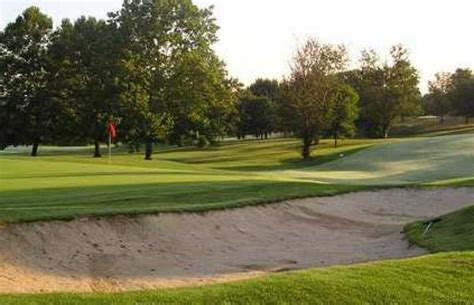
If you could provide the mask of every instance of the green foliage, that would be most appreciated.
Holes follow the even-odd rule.
[[[272,103],[270,99],[265,96],[255,96],[250,90],[246,90],[241,92],[238,104],[239,120],[238,119],[237,134],[238,138],[245,138],[248,134],[262,139],[272,132],[272,119],[274,118],[272,115]]]
[[[345,68],[347,60],[347,55],[344,46],[335,46],[328,44],[323,44],[314,39],[309,39],[303,46],[298,49],[294,58],[289,77],[285,81],[283,86],[284,100],[287,105],[287,114],[292,115],[288,119],[288,123],[291,129],[302,139],[303,143],[302,155],[305,159],[310,157],[311,146],[314,140],[319,138],[324,129],[327,127],[331,118],[331,110],[332,106],[331,93],[337,85],[336,74]]]
[[[109,14],[108,21],[82,17],[73,22],[66,20],[51,34],[52,22],[36,8],[30,8],[0,34],[0,118],[7,126],[0,131],[0,149],[9,145],[34,144],[34,152],[40,142],[69,144],[93,142],[96,148],[93,156],[100,157],[100,143],[107,139],[106,126],[111,117],[118,123],[120,141],[135,144],[146,142],[146,158],[150,160],[154,142],[175,142],[182,137],[202,135],[211,143],[231,130],[232,116],[235,112],[235,81],[228,77],[224,63],[217,57],[212,48],[217,39],[216,32],[218,28],[213,17],[211,8],[200,9],[189,0],[155,0],[151,1],[124,1],[121,11]]]
[[[333,94],[329,126],[328,133],[335,139],[335,147],[337,147],[337,142],[338,138],[346,136],[351,137],[355,135],[355,121],[358,117],[359,113],[358,102],[359,98],[356,92],[349,85],[341,84],[335,88]]]
[[[115,26],[91,17],[81,17],[72,23],[68,20],[63,20],[62,25],[55,31],[49,51],[55,80],[52,86],[52,96],[62,104],[64,127],[56,132],[64,138],[77,138],[96,143],[97,149],[100,142],[106,140],[106,125],[112,115],[118,112],[115,108],[116,92],[115,78],[117,73],[118,45]],[[93,153],[97,157],[101,156],[98,149]]]
[[[259,139],[267,138],[269,134],[279,131],[284,130],[282,121],[284,119],[280,112],[282,96],[280,84],[277,80],[263,79],[258,79],[245,90],[240,90],[238,104],[237,103],[238,118],[236,124],[236,133],[238,138],[244,138],[248,135],[252,135]]]
[[[458,69],[453,73],[437,73],[435,76],[435,80],[429,83],[429,94],[425,95],[425,109],[427,113],[436,115],[440,117],[440,123],[443,124],[445,116],[449,114],[465,117],[465,125],[469,124],[470,119],[474,114],[474,76],[470,69]]]
[[[231,283],[189,288],[167,289],[138,292],[117,293],[49,294],[23,295],[0,295],[0,302],[5,305],[20,304],[24,305],[85,304],[93,305],[106,304],[207,304],[378,304],[472,304],[474,300],[474,293],[471,288],[474,281],[474,252],[447,253],[402,260],[396,260],[363,264],[352,266],[344,266],[276,274],[255,279]]]
[[[457,69],[455,73],[451,77],[451,84],[452,88],[449,94],[453,104],[453,112],[458,115],[464,116],[467,124],[469,123],[470,118],[474,116],[474,76],[470,69]]]
[[[405,231],[411,243],[413,243],[426,248],[433,252],[456,251],[470,251],[474,250],[474,206],[472,206],[446,215],[440,216],[441,220],[440,222],[434,224],[431,230],[425,234],[426,225],[421,221],[410,224],[405,227]]]
[[[51,130],[56,124],[56,107],[48,94],[48,85],[51,76],[48,72],[47,50],[52,26],[52,20],[41,12],[37,7],[29,7],[13,23],[9,23],[0,35],[0,119],[2,123],[2,128],[0,132],[0,149],[8,145],[34,144],[32,155],[36,155],[37,146],[40,142],[49,141],[52,136]]]
[[[433,114],[440,117],[440,124],[444,123],[445,116],[452,112],[452,104],[450,99],[449,94],[451,87],[451,75],[448,73],[436,73],[435,76],[435,80],[429,82],[429,94],[425,95],[424,99],[425,105],[425,111],[430,114]]]
[[[418,88],[419,78],[417,70],[412,66],[408,56],[408,52],[402,45],[395,45],[391,50],[392,64],[380,64],[378,56],[373,50],[362,51],[361,68],[345,75],[345,79],[358,91],[360,98],[361,115],[359,124],[366,133],[371,136],[388,137],[389,131],[393,124],[398,120],[407,116],[412,116],[418,114],[421,108],[421,96]]]
[[[248,87],[249,90],[254,96],[267,99],[266,105],[265,117],[261,119],[267,120],[267,133],[276,132],[287,131],[285,119],[286,115],[283,111],[283,101],[281,84],[277,80],[267,79],[258,79]]]
[[[200,9],[189,0],[170,1],[157,0],[153,1],[125,1],[120,12],[113,15],[113,20],[119,30],[122,42],[120,88],[120,102],[123,113],[123,130],[126,141],[143,141],[147,142],[146,159],[151,159],[152,142],[167,140],[170,133],[172,142],[191,133],[199,133],[211,139],[223,133],[225,118],[232,110],[233,104],[231,88],[223,64],[216,56],[211,48],[216,39],[217,28],[210,9]]]
[[[169,98],[171,102],[169,112],[173,114],[175,123],[170,136],[170,143],[176,143],[181,137],[196,138],[197,134],[205,138],[209,142],[214,142],[216,138],[226,135],[232,129],[230,117],[235,113],[235,95],[232,89],[233,83],[227,76],[223,62],[219,60],[215,54],[210,50],[198,50],[185,55],[176,65],[176,69],[170,80],[168,88],[170,93]]]

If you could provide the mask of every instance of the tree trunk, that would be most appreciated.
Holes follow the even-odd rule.
[[[94,153],[93,157],[96,158],[101,158],[100,146],[100,142],[97,140],[95,140],[94,145]]]
[[[445,120],[444,115],[441,115],[440,118],[440,123],[439,121],[440,125],[443,125]]]
[[[382,128],[382,137],[385,139],[389,138],[388,137],[389,127],[388,125],[384,125]]]
[[[146,141],[145,154],[145,160],[152,160],[153,148],[153,141],[149,140]]]
[[[470,122],[470,118],[471,117],[467,116],[465,118],[465,123],[467,126]]]
[[[314,139],[314,145],[319,145],[320,141],[320,137],[318,134]]]
[[[31,154],[31,156],[36,157],[38,153],[39,143],[39,141],[35,141],[33,144]]]
[[[336,132],[334,135],[334,148],[337,148],[338,146],[338,136]]]
[[[313,139],[310,138],[310,137],[307,137],[303,138],[303,144],[302,155],[304,159],[308,159],[310,157],[311,153],[311,146]]]

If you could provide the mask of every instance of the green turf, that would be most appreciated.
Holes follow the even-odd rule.
[[[0,156],[0,221],[7,222],[52,219],[67,219],[78,216],[93,215],[129,214],[165,211],[198,211],[274,201],[302,197],[328,195],[362,189],[358,186],[345,186],[321,184],[299,180],[274,173],[269,169],[276,168],[285,169],[312,166],[338,158],[340,152],[350,154],[378,142],[373,140],[345,140],[340,148],[333,149],[330,141],[324,141],[311,160],[303,161],[299,158],[299,141],[291,138],[263,141],[228,142],[220,146],[205,149],[187,148],[160,148],[151,162],[144,161],[142,154],[115,153],[111,165],[107,158],[95,159],[90,157],[90,151],[74,147],[63,151],[58,148],[43,148],[41,157],[32,158],[24,154],[13,154],[12,149]]]
[[[465,134],[444,136],[415,138],[407,139],[383,145],[376,145],[342,159],[316,166],[303,169],[284,171],[287,175],[295,178],[341,184],[379,185],[428,184],[445,180],[468,179],[474,177],[474,138],[473,133]]]
[[[158,304],[355,304],[474,304],[474,252],[455,253],[433,255],[410,259],[370,263],[352,266],[345,266],[277,274],[252,280],[193,288],[158,290],[139,292],[105,294],[101,293],[87,294],[48,294],[26,295],[0,295],[0,305],[32,305],[77,304],[100,305],[111,304],[118,305],[145,304],[149,305]]]
[[[474,206],[472,206],[441,217],[441,221],[433,225],[432,229],[426,233],[425,232],[426,226],[420,221],[410,224],[405,227],[405,231],[410,241],[410,242],[426,248],[433,252],[450,251],[474,250]]]
[[[325,140],[313,150],[313,158],[303,162],[299,156],[300,141],[293,139],[272,139],[265,141],[235,141],[204,149],[190,148],[160,147],[156,153],[154,161],[144,161],[142,154],[129,154],[120,149],[116,151],[110,165],[107,158],[95,159],[90,157],[90,148],[42,148],[40,157],[33,158],[21,153],[15,154],[12,149],[0,155],[0,222],[31,221],[45,219],[68,219],[76,216],[148,213],[163,211],[198,211],[239,206],[302,197],[328,195],[380,186],[419,184],[458,184],[473,185],[473,161],[474,143],[471,134],[428,138],[393,140],[386,144],[384,140],[344,140],[339,148],[333,149],[331,140]]]
[[[144,161],[142,154],[115,153],[111,165],[107,158],[97,159],[91,158],[88,151],[69,150],[64,153],[55,149],[47,149],[40,158],[32,158],[23,154],[8,153],[0,156],[0,221],[7,222],[55,219],[67,219],[78,216],[146,213],[162,211],[198,211],[239,206],[302,197],[328,195],[358,190],[364,187],[321,184],[286,177],[262,168],[301,168],[333,160],[342,151],[349,154],[368,146],[376,141],[346,140],[343,146],[336,150],[330,147],[331,143],[327,141],[314,153],[315,157],[308,161],[301,161],[298,157],[299,142],[293,138],[264,141],[233,142],[205,149],[187,148],[163,148],[158,151],[153,161]]]
[[[106,158],[96,159],[90,157],[90,148],[43,148],[41,157],[32,158],[12,150],[0,154],[0,222],[31,221],[43,219],[66,219],[87,215],[133,214],[140,213],[194,211],[234,207],[300,197],[328,195],[370,188],[410,185],[433,187],[441,185],[474,186],[474,149],[473,134],[454,135],[392,140],[347,140],[337,149],[333,149],[331,141],[325,140],[313,152],[313,158],[302,162],[299,157],[299,141],[292,139],[273,139],[265,141],[235,141],[204,149],[160,147],[152,162],[142,161],[142,154],[128,154],[121,148],[116,150],[111,165]],[[406,260],[379,262],[353,266],[284,273],[241,282],[203,287],[116,294],[66,294],[0,295],[0,304],[207,304],[474,304],[474,252],[465,251]],[[443,226],[436,227],[420,244],[435,251],[472,250],[472,209],[446,216]],[[413,224],[410,236],[419,236],[419,224]]]
[[[398,123],[391,128],[391,136],[397,137],[430,136],[454,134],[459,134],[474,131],[474,124],[465,124],[465,117],[453,117],[449,116],[445,117],[444,123],[441,124],[438,117],[430,116],[426,116],[424,117],[417,117],[407,118],[403,121]]]

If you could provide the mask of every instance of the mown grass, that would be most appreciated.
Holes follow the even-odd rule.
[[[288,176],[296,178],[340,184],[377,185],[411,185],[427,184],[442,181],[449,184],[448,180],[460,180],[474,177],[474,137],[472,133],[466,134],[432,137],[411,138],[380,145],[374,145],[358,153],[353,154],[346,158],[341,158],[337,160],[317,166],[287,172]]]
[[[2,192],[0,200],[0,217],[3,222],[20,222],[57,219],[68,220],[78,217],[89,216],[128,215],[164,212],[199,212],[218,209],[235,208],[250,205],[261,204],[297,198],[325,196],[330,196],[343,193],[362,190],[364,186],[336,185],[330,185],[310,183],[299,183],[271,181],[244,181],[230,182],[209,181],[205,182],[144,184],[130,185],[110,185],[25,191]]]
[[[234,141],[203,149],[191,148],[159,147],[153,161],[144,161],[142,154],[127,154],[122,147],[117,149],[110,165],[107,158],[93,159],[88,148],[73,148],[63,151],[59,148],[44,148],[40,157],[32,158],[23,153],[16,154],[11,150],[0,155],[0,222],[30,221],[56,219],[69,219],[80,216],[194,211],[236,207],[302,197],[330,195],[376,187],[382,187],[439,183],[444,185],[459,184],[472,185],[474,176],[474,144],[472,135],[457,135],[453,136],[386,141],[382,140],[344,140],[339,148],[335,149],[331,140],[324,140],[314,148],[312,158],[303,162],[299,155],[300,142],[295,139],[272,139],[265,141]]]
[[[99,305],[112,304],[116,305],[145,304],[149,305],[162,304],[328,304],[474,304],[474,252],[464,252],[462,253],[446,253],[410,259],[398,260],[370,263],[352,266],[346,266],[282,273],[251,280],[193,288],[187,288],[124,293],[56,294],[16,295],[0,295],[0,305],[51,305],[58,304],[67,305],[80,304]]]
[[[459,135],[389,141],[369,140],[345,140],[340,148],[334,149],[331,141],[324,141],[314,152],[312,160],[304,161],[299,160],[299,141],[292,139],[273,139],[266,141],[237,141],[205,149],[165,147],[158,151],[153,162],[144,162],[140,154],[128,154],[117,150],[110,165],[107,159],[92,159],[88,148],[79,148],[64,152],[57,148],[51,149],[37,159],[9,152],[0,156],[0,222],[31,221],[53,219],[68,219],[80,216],[195,211],[236,207],[302,197],[331,195],[375,187],[408,186],[431,187],[441,185],[474,186],[473,165],[474,148],[471,135]],[[389,261],[276,274],[251,280],[203,287],[120,293],[0,295],[0,304],[40,305],[45,304],[245,304],[474,304],[474,251],[439,254],[412,259]],[[472,209],[448,216],[432,232],[419,244],[435,251],[472,250]],[[419,238],[420,227],[415,224],[409,227],[409,236]]]
[[[445,117],[444,121],[441,125],[439,117],[427,116],[429,117],[420,117],[408,118],[401,122],[399,122],[391,129],[391,135],[397,137],[429,136],[438,136],[452,134],[457,134],[466,133],[474,131],[474,123],[466,124],[464,117],[453,117],[449,116]]]
[[[150,162],[144,161],[142,155],[116,152],[110,165],[107,158],[97,159],[91,158],[87,150],[68,150],[64,153],[56,149],[51,149],[38,158],[32,158],[24,154],[5,154],[0,157],[0,222],[10,222],[61,219],[69,219],[80,216],[194,211],[236,207],[302,197],[330,195],[363,189],[362,186],[339,185],[299,180],[272,172],[269,168],[304,168],[339,158],[341,152],[348,155],[371,145],[377,141],[353,140],[345,141],[339,149],[332,149],[330,141],[324,141],[311,160],[303,161],[298,157],[299,141],[291,138],[263,141],[232,142],[206,149],[165,147],[157,151],[154,160]]]
[[[433,252],[474,250],[474,206],[473,206],[445,215],[438,217],[442,220],[434,224],[432,228],[424,234],[425,233],[426,225],[424,225],[424,221],[420,221],[410,224],[404,228],[410,242],[425,248]]]

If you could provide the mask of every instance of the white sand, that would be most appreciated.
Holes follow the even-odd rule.
[[[419,219],[441,215],[456,210],[474,203],[474,188],[441,189],[396,189],[372,192],[353,193],[334,197],[305,199],[263,206],[211,212],[203,214],[168,214],[128,217],[90,218],[64,222],[58,221],[11,225],[0,229],[0,292],[103,291],[120,291],[202,284],[248,278],[274,271],[370,261],[382,259],[407,257],[425,254],[425,250],[415,247],[410,248],[400,232],[404,224]]]

